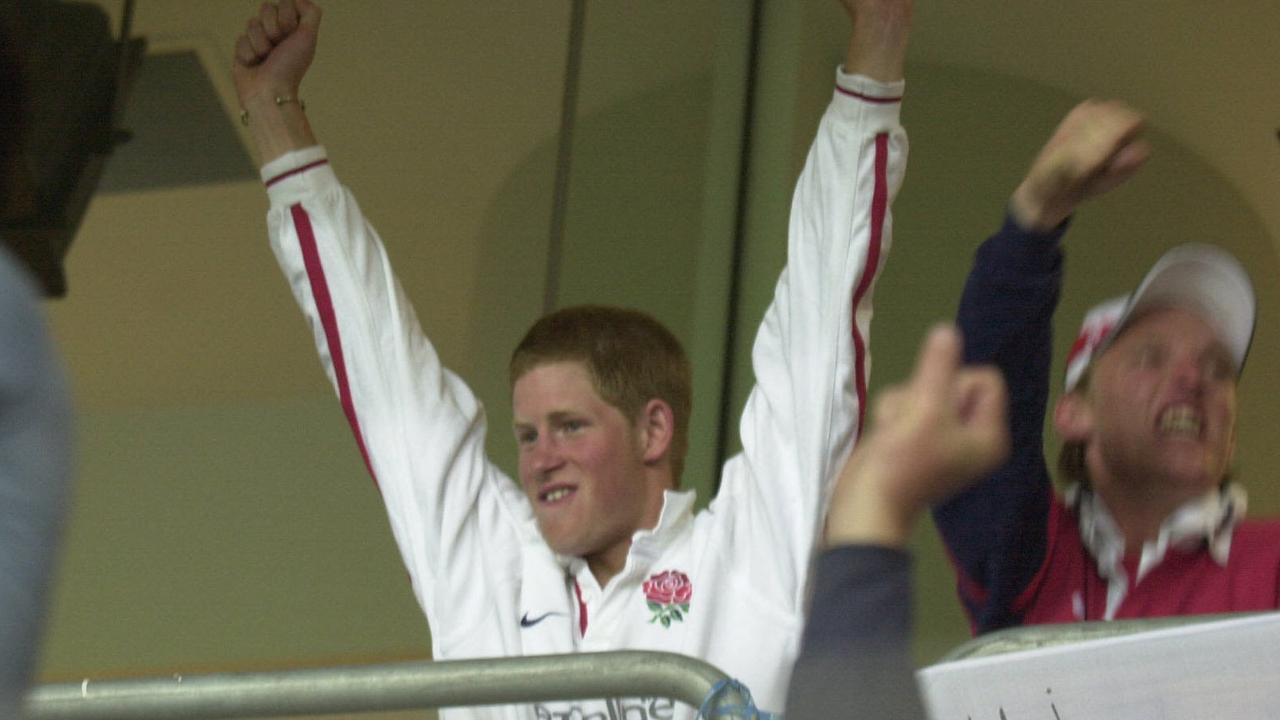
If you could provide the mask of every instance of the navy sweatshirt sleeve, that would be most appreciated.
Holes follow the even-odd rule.
[[[1002,228],[979,248],[962,294],[957,321],[963,336],[966,364],[993,364],[1002,372],[1008,386],[1012,449],[1009,461],[986,479],[934,509],[933,516],[958,573],[960,595],[977,634],[1021,623],[1016,602],[1045,561],[1047,521],[1053,491],[1043,449],[1043,432],[1052,357],[1052,318],[1060,293],[1063,260],[1060,240],[1067,223],[1046,234],[1028,233],[1007,216]]]
[[[853,545],[830,549],[819,557],[815,571],[814,592],[800,656],[793,671],[785,716],[789,720],[844,717],[874,719],[913,720],[926,718],[918,693],[910,653],[911,627],[911,557],[906,551],[886,547]]]

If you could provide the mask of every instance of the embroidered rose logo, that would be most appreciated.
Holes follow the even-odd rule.
[[[692,592],[692,584],[687,575],[680,571],[668,570],[653,575],[644,582],[642,588],[647,600],[648,607],[653,613],[650,623],[659,622],[665,627],[669,627],[673,621],[683,621],[684,617],[689,611]]]

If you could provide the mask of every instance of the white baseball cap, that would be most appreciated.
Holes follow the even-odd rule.
[[[1252,284],[1246,271],[1231,254],[1215,246],[1200,244],[1184,244],[1171,249],[1157,260],[1134,293],[1106,301],[1094,307],[1086,314],[1079,333],[1067,356],[1065,392],[1070,392],[1080,380],[1094,357],[1099,356],[1132,319],[1148,308],[1174,306],[1194,311],[1213,328],[1230,353],[1238,375],[1242,371],[1253,336],[1256,320],[1256,300]]]

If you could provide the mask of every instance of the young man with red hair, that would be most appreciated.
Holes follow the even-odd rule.
[[[298,100],[299,86],[315,52],[321,10],[308,0],[264,5],[237,45],[233,77],[260,153],[271,203],[268,220],[272,245],[315,332],[320,355],[386,503],[395,537],[432,631],[434,657],[442,659],[629,649],[665,650],[700,657],[745,682],[765,710],[781,711],[802,624],[806,577],[829,486],[856,436],[862,411],[873,284],[889,246],[889,205],[902,179],[907,141],[898,122],[909,0],[848,0],[853,29],[848,58],[795,192],[787,263],[754,346],[756,383],[741,420],[743,452],[725,463],[718,494],[706,512],[692,514],[693,493],[678,491],[689,411],[689,373],[683,351],[670,333],[644,314],[610,308],[568,308],[541,319],[519,345],[510,363],[515,432],[519,447],[519,483],[511,482],[484,454],[485,423],[482,408],[461,379],[441,366],[392,272],[383,245],[331,168]],[[674,711],[665,700],[630,700],[493,708],[494,716],[662,717]]]

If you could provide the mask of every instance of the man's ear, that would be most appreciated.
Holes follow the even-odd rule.
[[[1092,408],[1087,398],[1080,392],[1071,392],[1060,397],[1054,409],[1054,427],[1063,440],[1070,442],[1083,442],[1093,431],[1093,417]]]
[[[655,398],[646,403],[637,422],[637,430],[644,461],[648,463],[655,463],[666,457],[673,441],[675,430],[674,412],[669,404],[663,400]]]

